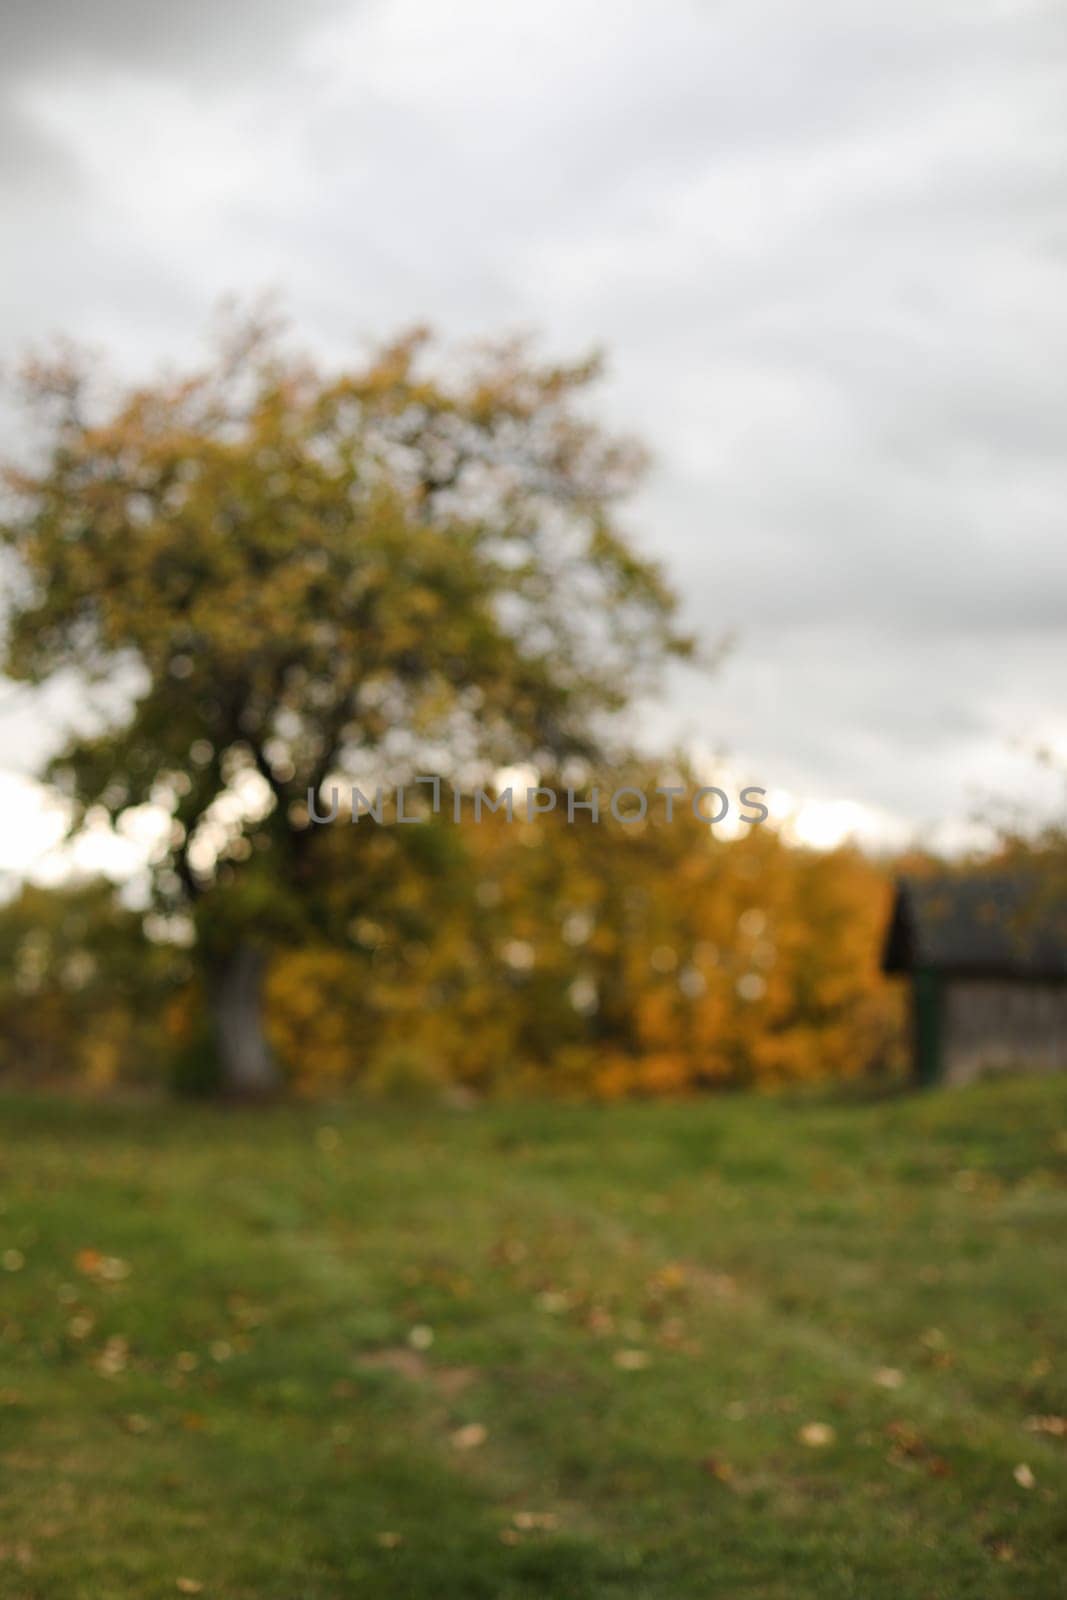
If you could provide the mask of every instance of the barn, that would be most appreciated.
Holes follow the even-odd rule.
[[[883,970],[910,979],[913,1072],[919,1083],[964,1084],[991,1073],[1021,1070],[1050,1071],[1067,1067],[1067,886],[1020,872],[902,879],[898,882],[883,954]]]

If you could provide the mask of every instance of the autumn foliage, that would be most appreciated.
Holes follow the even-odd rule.
[[[323,937],[276,956],[265,989],[271,1040],[297,1092],[315,1094],[353,1087],[381,1094],[457,1087],[480,1094],[531,1093],[607,1099],[846,1078],[899,1065],[901,997],[877,967],[891,883],[889,872],[851,848],[825,853],[793,847],[767,826],[728,842],[678,813],[672,825],[571,824],[555,816],[508,824],[502,816],[404,829],[340,823],[326,830],[335,867],[322,896]],[[97,890],[27,891],[0,913],[0,943],[7,957],[0,997],[5,1067],[79,1075],[91,1083],[166,1078],[204,1046],[204,997],[194,966],[182,949],[141,939],[138,920]]]
[[[436,871],[392,860],[391,892],[377,901],[377,912],[352,918],[349,948],[311,947],[277,960],[267,988],[271,1036],[298,1087],[309,1090],[355,1081],[383,1089],[455,1083],[480,1091],[529,1091],[608,1098],[852,1077],[899,1061],[899,996],[877,967],[889,896],[889,874],[851,848],[823,854],[792,847],[768,828],[727,843],[696,823],[583,826],[550,816],[531,823],[493,819],[447,831]],[[395,837],[363,831],[357,855],[396,856]],[[339,853],[356,848],[352,830],[341,827],[332,842]]]

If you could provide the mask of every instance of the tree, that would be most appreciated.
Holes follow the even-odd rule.
[[[621,533],[615,510],[643,466],[639,449],[606,435],[581,409],[598,362],[541,363],[518,341],[482,347],[460,362],[445,360],[422,330],[380,348],[352,370],[334,374],[290,353],[277,331],[254,321],[228,329],[206,368],[102,399],[88,364],[75,356],[29,369],[29,394],[45,424],[39,461],[7,471],[13,503],[0,528],[21,575],[9,608],[4,672],[33,685],[66,670],[125,691],[126,707],[98,734],[74,736],[47,772],[71,799],[75,827],[94,806],[114,818],[148,802],[169,812],[171,827],[152,869],[157,909],[190,911],[210,995],[225,1086],[234,1092],[265,1093],[278,1079],[260,1019],[264,966],[271,947],[301,941],[314,918],[319,828],[309,825],[308,797],[346,774],[414,775],[435,752],[437,763],[531,761],[543,771],[599,750],[612,717],[670,654],[688,653],[664,579]]]
[[[0,1071],[48,1079],[79,1076],[91,1084],[104,1085],[120,1079],[146,1081],[156,1074],[168,1043],[167,1026],[172,1006],[190,977],[188,955],[177,946],[145,939],[140,918],[121,904],[111,883],[91,879],[48,888],[26,884],[15,898],[0,907]]]

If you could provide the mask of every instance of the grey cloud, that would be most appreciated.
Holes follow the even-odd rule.
[[[71,152],[62,143],[35,125],[33,120],[17,106],[0,98],[0,191],[9,205],[14,201],[31,208],[74,193],[78,186],[78,168]]]
[[[547,0],[541,9],[412,0],[323,4],[61,5],[8,5],[5,75],[23,149],[0,175],[10,308],[0,318],[4,343],[59,326],[116,347],[129,367],[181,353],[219,293],[279,285],[301,329],[333,360],[352,337],[428,316],[457,336],[515,325],[541,327],[556,350],[605,343],[612,356],[606,411],[651,440],[659,465],[630,520],[679,585],[690,623],[709,641],[736,630],[738,651],[717,679],[674,681],[670,725],[751,753],[768,782],[854,795],[916,818],[963,807],[982,768],[1010,774],[998,754],[1016,729],[1067,728],[1062,640],[1067,628],[1064,431],[1067,414],[1067,43],[1060,4],[917,0],[874,10],[841,0],[622,3],[607,15],[593,0]]]
[[[196,73],[233,75],[256,69],[285,50],[295,35],[333,8],[332,0],[213,0],[90,0],[5,0],[0,28],[0,59],[3,78],[53,77],[71,69],[121,66],[169,75]]]

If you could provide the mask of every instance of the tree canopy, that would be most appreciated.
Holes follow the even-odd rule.
[[[540,362],[521,341],[484,345],[457,359],[419,330],[383,346],[347,370],[328,370],[291,351],[277,332],[256,321],[231,327],[204,368],[106,396],[91,364],[73,357],[31,367],[28,390],[46,426],[39,460],[7,471],[10,503],[0,534],[18,562],[1,670],[13,679],[40,684],[62,670],[128,687],[127,709],[102,731],[73,737],[49,768],[81,817],[94,806],[114,817],[149,801],[171,813],[170,831],[153,869],[161,901],[195,907],[201,943],[223,964],[249,934],[293,937],[309,904],[315,829],[308,826],[307,800],[331,775],[360,774],[369,756],[393,772],[526,760],[543,770],[597,752],[612,715],[652,681],[664,659],[690,651],[675,622],[675,601],[656,566],[638,554],[620,526],[618,509],[644,465],[639,447],[603,432],[583,405],[600,364]]]

